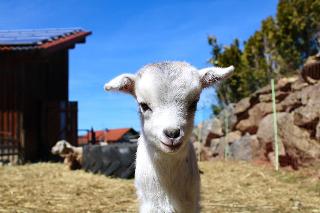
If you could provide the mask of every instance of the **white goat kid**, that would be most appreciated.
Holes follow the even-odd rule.
[[[123,74],[115,78],[105,85],[105,90],[126,92],[134,96],[139,104],[142,129],[142,133],[139,139],[136,162],[135,183],[138,197],[140,201],[140,212],[179,212],[183,213],[190,212],[199,212],[200,208],[199,200],[200,198],[200,178],[194,149],[189,139],[192,133],[194,117],[198,100],[203,89],[212,85],[216,82],[229,76],[233,70],[233,66],[226,68],[218,68],[212,67],[200,70],[199,71],[188,63],[182,62],[164,62],[144,66],[136,75],[130,74]]]

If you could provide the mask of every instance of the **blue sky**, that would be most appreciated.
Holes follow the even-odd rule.
[[[54,0],[0,0],[0,29],[22,29],[37,28],[82,27],[94,33],[88,38],[86,44],[82,44],[70,51],[70,75],[69,94],[70,100],[77,100],[79,105],[79,128],[84,129],[93,127],[97,129],[127,127],[133,127],[140,130],[136,103],[133,98],[128,95],[116,93],[104,93],[103,88],[104,83],[123,72],[135,73],[144,64],[166,60],[181,60],[186,61],[199,68],[208,67],[207,61],[210,57],[210,48],[207,42],[207,35],[216,35],[220,43],[227,45],[235,38],[239,38],[242,43],[260,27],[261,20],[271,15],[275,15],[277,0],[262,1],[258,0],[200,0],[127,1],[105,0]],[[215,102],[215,94],[213,88],[203,92],[196,116],[196,123],[210,116],[210,104]]]

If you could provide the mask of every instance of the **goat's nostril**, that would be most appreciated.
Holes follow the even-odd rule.
[[[171,129],[166,129],[163,131],[165,135],[169,138],[173,138],[171,139],[178,138],[180,135],[180,129],[176,129],[170,128]]]

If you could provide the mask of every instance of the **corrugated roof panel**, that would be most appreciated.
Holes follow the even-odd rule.
[[[50,29],[28,30],[0,30],[0,45],[33,45],[47,41],[55,40],[61,37],[67,36],[74,33],[83,31],[83,29],[79,28],[69,28],[65,29]]]
[[[41,49],[47,49],[57,47],[57,48],[70,47],[74,44],[79,42],[83,42],[86,36],[90,35],[91,32],[86,31],[81,28],[63,28],[61,29],[45,29],[23,30],[0,30],[0,51],[21,51]]]
[[[29,45],[36,44],[44,40],[45,39],[38,40],[40,39],[34,38],[28,38],[30,39],[24,38],[26,39],[18,39],[12,40],[0,39],[0,44],[3,45]]]

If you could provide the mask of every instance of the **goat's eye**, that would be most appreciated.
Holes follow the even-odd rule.
[[[196,101],[192,102],[189,107],[189,110],[196,110],[198,101],[197,99]]]
[[[152,109],[145,103],[140,103],[140,106],[143,112],[150,110]]]

